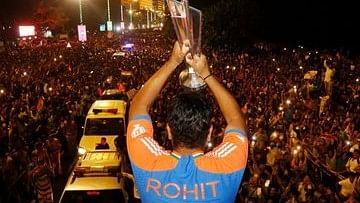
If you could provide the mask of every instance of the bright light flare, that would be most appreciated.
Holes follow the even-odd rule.
[[[291,104],[291,100],[289,99],[287,99],[286,102],[287,105],[290,105]]]
[[[297,147],[297,150],[301,150],[301,146],[299,144]]]
[[[302,70],[303,68],[303,66],[299,66],[299,69]]]
[[[294,148],[293,153],[295,156],[298,152],[298,150],[296,149],[295,150]]]
[[[347,140],[346,143],[346,145],[349,145],[347,146],[351,145],[351,141]]]
[[[283,107],[281,105],[279,108],[280,111],[283,111]]]
[[[79,147],[78,150],[78,154],[81,156],[85,154],[86,153],[86,149],[82,148],[83,147]]]
[[[27,74],[27,72],[24,72],[23,75],[26,76]]]
[[[47,89],[51,92],[53,89],[54,88],[50,87]]]
[[[0,90],[0,94],[4,94],[5,91],[2,89]]]
[[[133,23],[130,23],[129,27],[127,28],[130,30],[134,29]]]
[[[277,68],[277,71],[280,71],[280,68]]]

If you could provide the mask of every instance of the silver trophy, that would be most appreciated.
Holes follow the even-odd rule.
[[[201,51],[201,38],[202,16],[202,12],[195,8],[189,6],[187,0],[183,0],[179,1],[175,0],[167,0],[167,2],[170,12],[175,31],[179,42],[181,46],[187,39],[190,43],[190,51],[192,55],[200,55]],[[195,90],[202,88],[205,84],[203,80],[197,75],[192,67],[187,63],[187,68],[181,72],[179,77],[180,83],[184,86],[189,88]]]

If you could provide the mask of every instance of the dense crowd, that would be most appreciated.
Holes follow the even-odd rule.
[[[338,50],[318,50],[299,47],[281,47],[263,43],[230,52],[226,49],[216,50],[206,46],[203,51],[208,57],[212,73],[224,83],[236,97],[247,119],[248,133],[250,144],[248,165],[238,196],[238,202],[330,202],[343,201],[359,194],[360,185],[354,185],[359,178],[360,166],[359,150],[360,138],[360,56]],[[43,183],[58,178],[66,178],[67,172],[62,168],[67,160],[71,160],[76,151],[76,146],[81,136],[84,118],[92,102],[98,98],[103,90],[122,87],[127,91],[141,88],[143,84],[169,57],[173,41],[158,32],[150,32],[142,33],[132,32],[109,39],[105,36],[97,34],[89,36],[89,41],[83,44],[70,40],[71,47],[67,47],[67,42],[54,40],[38,45],[13,46],[0,55],[0,118],[1,122],[0,143],[0,184],[6,186],[4,190],[0,190],[0,202],[26,202],[37,198],[52,201],[52,185]],[[166,139],[165,122],[168,102],[179,90],[178,74],[185,65],[183,65],[168,83],[151,110],[157,141],[166,148],[171,148],[170,142]],[[221,142],[225,125],[225,121],[217,108],[213,123],[215,128],[210,149]],[[113,56],[114,51],[127,43],[133,43],[135,47],[124,56]],[[351,188],[358,189],[354,193]]]

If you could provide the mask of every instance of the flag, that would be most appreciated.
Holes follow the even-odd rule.
[[[44,104],[44,100],[43,96],[40,96],[38,99],[37,105],[36,108],[37,112],[40,112],[43,108]]]

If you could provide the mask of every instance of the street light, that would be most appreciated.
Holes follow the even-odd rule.
[[[139,0],[131,0],[130,3],[130,7],[129,12],[130,16],[129,14],[130,22],[129,29],[132,29],[133,27],[133,13],[132,4],[133,2],[137,2]]]
[[[112,22],[111,19],[110,4],[110,0],[107,0],[107,18],[108,16],[107,25],[107,31],[109,31],[109,32],[113,30]]]
[[[150,28],[150,22],[149,15],[149,11],[147,8],[146,12],[147,18],[147,28]]]
[[[111,1],[107,0],[107,13],[108,21],[111,21],[110,6],[110,2]]]
[[[82,12],[83,14],[82,9],[82,0],[79,0],[79,9],[80,23],[82,26],[83,22],[83,15]]]

